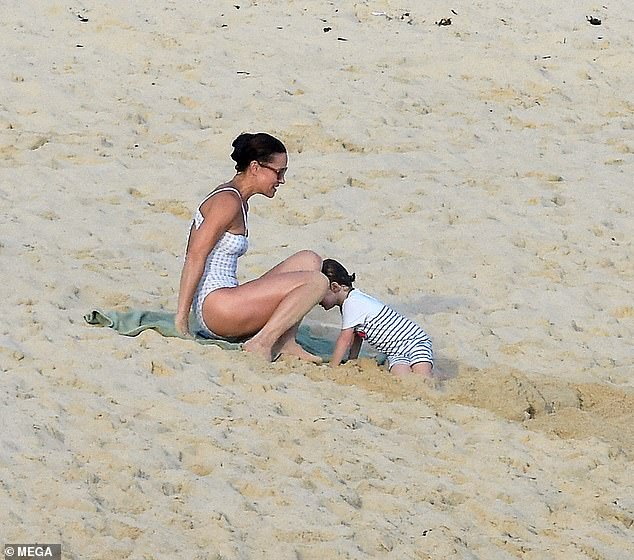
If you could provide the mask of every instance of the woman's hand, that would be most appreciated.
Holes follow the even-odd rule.
[[[175,325],[176,329],[181,336],[185,338],[193,338],[189,330],[189,320],[188,316],[181,316],[177,314],[175,318]]]

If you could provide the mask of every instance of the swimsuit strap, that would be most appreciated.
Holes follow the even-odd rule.
[[[201,206],[210,198],[214,195],[220,192],[229,191],[236,193],[240,199],[243,218],[245,229],[245,237],[249,236],[248,235],[248,225],[247,214],[244,201],[239,191],[234,187],[222,187],[215,190],[208,194],[206,198],[201,202],[196,212],[196,218],[200,217],[200,220],[194,220],[201,224],[204,219],[200,210]]]

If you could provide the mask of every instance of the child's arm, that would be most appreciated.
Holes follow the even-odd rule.
[[[351,347],[349,355],[350,360],[358,358],[363,341],[363,338],[357,333],[355,333],[353,341]]]
[[[341,331],[335,345],[335,348],[329,364],[332,367],[336,367],[341,363],[351,346],[355,335],[353,327],[341,330]]]

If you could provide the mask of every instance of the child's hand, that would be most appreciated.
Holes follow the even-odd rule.
[[[331,367],[336,367],[342,362],[348,353],[352,344],[354,336],[354,328],[342,329],[335,344],[335,348],[330,363]]]

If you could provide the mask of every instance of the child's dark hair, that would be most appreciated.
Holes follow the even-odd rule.
[[[251,161],[267,162],[271,161],[272,156],[277,153],[287,153],[285,146],[280,140],[266,133],[242,133],[233,141],[232,145],[234,149],[230,157],[236,162],[235,169],[239,172],[243,171],[247,168]]]
[[[355,280],[355,274],[350,275],[343,265],[342,265],[337,261],[333,259],[325,259],[322,264],[322,273],[328,277],[330,283],[334,282],[352,288],[352,284]]]

